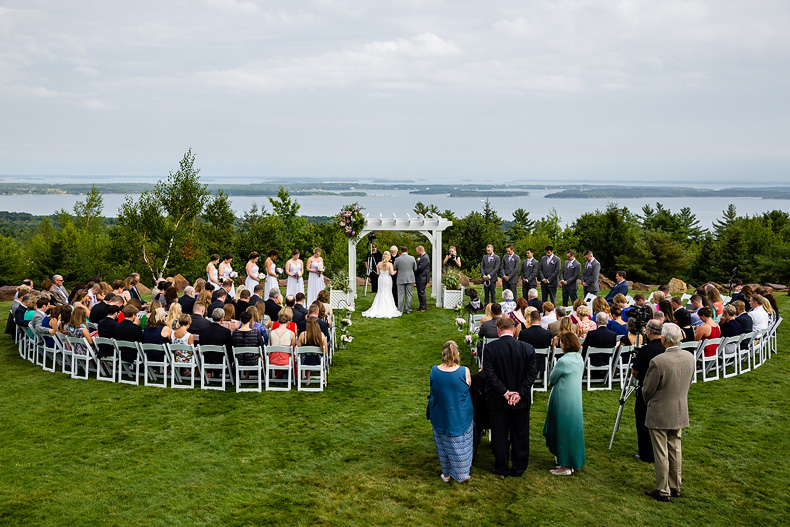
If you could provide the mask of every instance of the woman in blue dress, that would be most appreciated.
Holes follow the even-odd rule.
[[[457,344],[453,341],[447,341],[444,345],[441,364],[432,367],[430,375],[430,393],[428,407],[428,417],[431,421],[437,454],[442,468],[441,479],[448,484],[453,479],[459,482],[469,481],[473,454],[473,408],[470,395],[471,377],[468,368],[461,366]]]
[[[550,452],[556,456],[558,466],[550,472],[559,476],[570,475],[586,463],[584,439],[582,396],[582,378],[584,362],[579,352],[581,345],[577,336],[573,333],[566,333],[561,336],[561,343],[564,353],[557,362],[550,375],[549,383],[553,388],[549,399],[546,419],[543,432]]]

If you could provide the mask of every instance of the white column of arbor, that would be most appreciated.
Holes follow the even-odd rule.
[[[436,299],[436,306],[441,308],[442,302],[441,288],[442,270],[442,232],[452,225],[452,221],[437,216],[425,217],[421,215],[413,219],[408,213],[406,218],[398,218],[394,213],[392,218],[370,218],[368,213],[366,220],[366,224],[360,234],[360,238],[355,241],[349,238],[348,245],[348,269],[349,283],[352,289],[353,297],[356,297],[356,260],[357,244],[365,238],[369,232],[386,230],[405,231],[416,231],[422,234],[431,242],[432,248],[431,261],[432,271],[431,275],[433,284],[431,297]],[[389,248],[380,248],[385,251]],[[414,252],[414,247],[409,249]]]

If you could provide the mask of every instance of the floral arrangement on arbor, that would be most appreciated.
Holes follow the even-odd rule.
[[[350,239],[355,240],[359,239],[361,231],[364,229],[366,222],[364,215],[362,213],[362,207],[355,203],[343,207],[336,217],[337,222],[345,235]]]
[[[338,317],[339,315],[339,321],[338,328],[340,333],[339,340],[340,344],[338,349],[346,349],[349,343],[353,342],[354,337],[349,334],[349,329],[353,324],[350,314],[354,312],[354,307],[349,306],[339,310]]]

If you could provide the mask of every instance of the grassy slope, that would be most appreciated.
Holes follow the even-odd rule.
[[[654,482],[653,467],[634,461],[633,404],[630,400],[612,452],[606,450],[617,408],[618,391],[584,393],[587,466],[572,478],[556,478],[547,473],[554,463],[541,437],[547,394],[537,393],[532,411],[530,468],[522,479],[502,479],[489,473],[493,460],[485,439],[469,486],[441,483],[429,424],[424,417],[429,368],[439,359],[442,341],[462,335],[453,328],[453,313],[435,308],[392,321],[364,320],[359,314],[373,299],[360,297],[352,331],[357,338],[348,350],[338,352],[330,373],[330,389],[322,393],[280,393],[244,394],[137,387],[94,381],[79,381],[46,372],[20,359],[9,336],[0,338],[0,399],[3,421],[0,431],[0,525],[127,524],[340,525],[441,525],[473,522],[477,525],[710,524],[786,525],[790,471],[781,454],[790,450],[786,429],[790,395],[786,375],[788,360],[788,329],[780,333],[780,353],[758,370],[736,378],[692,386],[690,428],[684,432],[684,497],[671,505],[654,503],[641,493]],[[790,310],[790,301],[781,297],[782,307]]]

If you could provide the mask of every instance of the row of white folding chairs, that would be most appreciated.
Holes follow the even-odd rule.
[[[92,346],[84,337],[71,337],[61,334],[52,335],[50,344],[40,335],[30,336],[24,328],[18,327],[15,337],[18,341],[20,354],[24,358],[53,373],[60,365],[60,371],[78,379],[88,379],[92,374],[99,380],[138,385],[142,376],[144,385],[149,386],[167,387],[169,377],[171,386],[175,388],[194,388],[198,377],[202,389],[225,390],[227,381],[236,386],[236,391],[260,391],[265,378],[266,390],[289,390],[294,378],[299,391],[322,391],[327,382],[327,358],[318,347],[301,346],[296,351],[298,359],[295,366],[289,347],[285,347],[289,355],[289,366],[278,366],[270,363],[269,354],[283,350],[276,346],[245,348],[233,347],[233,357],[235,376],[231,375],[230,365],[223,346],[194,346],[179,344],[146,344],[94,337]],[[288,383],[286,388],[275,388],[276,379],[272,379],[271,372],[288,369]],[[257,365],[240,365],[239,354],[252,354],[258,356]],[[319,365],[303,364],[302,356],[315,355],[319,356]],[[206,362],[204,353],[213,353],[222,358],[219,362]],[[191,359],[186,362],[177,362],[174,357],[179,350]],[[318,380],[307,381],[306,376],[308,372],[319,374]],[[162,353],[160,361],[150,358],[149,353]],[[111,349],[109,354],[99,353],[99,346]],[[251,374],[251,379],[242,379],[240,373]],[[244,388],[245,384],[253,384],[253,388]],[[187,370],[190,374],[183,374],[181,370]],[[124,355],[130,360],[121,360]],[[85,352],[75,352],[76,348]],[[207,375],[216,372],[217,376]]]

